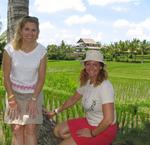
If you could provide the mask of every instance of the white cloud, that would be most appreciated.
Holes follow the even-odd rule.
[[[73,44],[76,43],[75,37],[78,36],[79,36],[78,33],[78,31],[75,31],[75,32],[71,29],[72,30],[62,28],[60,27],[55,27],[51,28],[51,29],[47,27],[48,28],[45,28],[41,29],[40,35],[39,39],[41,44],[42,43],[45,47],[46,46],[50,44],[55,44],[59,45],[63,39],[65,42],[65,43],[69,44]],[[44,26],[43,24],[42,28]]]
[[[95,17],[89,14],[85,14],[87,15],[81,16],[81,17],[76,15],[72,16],[65,20],[65,23],[69,25],[77,24],[81,24],[92,23],[96,22],[97,20]]]
[[[121,28],[126,28],[133,29],[137,28],[140,29],[138,28],[143,29],[149,31],[150,31],[150,18],[146,18],[145,20],[138,23],[139,22],[129,22],[129,21],[124,19],[120,19],[114,22],[114,25],[113,23],[114,28],[118,28],[116,29]]]
[[[94,40],[99,42],[100,41],[105,38],[104,37],[104,36],[102,32],[100,32],[96,33],[96,35],[94,36]]]
[[[82,30],[81,28],[80,35],[82,38],[91,38],[95,40],[96,41],[101,41],[103,39],[103,35],[102,32],[99,32],[88,29],[83,28]]]
[[[129,29],[127,32],[127,36],[133,38],[142,38],[144,35],[144,33],[142,29],[143,28],[137,27],[133,29]]]
[[[112,10],[119,12],[127,12],[128,9],[124,7],[114,6],[116,7],[112,7]]]
[[[44,21],[46,22],[40,23],[40,30],[49,30],[55,28],[55,26],[51,24],[51,23],[47,21],[48,22]]]
[[[150,19],[148,18],[143,21],[138,23],[134,23],[134,26],[130,28],[127,32],[127,36],[129,36],[133,38],[138,38],[142,40],[145,39],[149,39],[150,37],[150,26],[149,28],[150,24]]]
[[[90,36],[92,34],[91,30],[83,28],[82,30],[81,28],[81,35],[85,37]]]
[[[77,34],[78,36],[78,32],[77,31],[73,32],[72,30],[66,29],[59,29],[54,36],[56,40],[58,40],[59,45],[63,39],[65,42],[65,43],[70,44],[75,44],[76,42],[75,38],[76,36]]]
[[[61,27],[57,27],[57,28],[52,29],[48,31],[43,32],[43,30],[40,34],[40,42],[45,46],[47,46],[49,44],[55,44],[59,45],[63,39],[67,45],[68,44],[76,45],[77,41],[81,38],[91,38],[95,40],[96,41],[101,41],[103,37],[101,36],[103,36],[101,32],[97,32],[93,30],[89,29],[84,29],[86,28],[74,30],[70,29],[62,29]]]
[[[150,30],[149,33],[147,33],[144,31],[145,30],[141,28],[143,27],[137,27],[133,29],[129,29],[126,34],[129,39],[137,38],[141,40],[148,39],[146,40],[150,40]]]
[[[150,38],[150,18],[146,18],[144,21],[138,22],[130,22],[126,20],[118,20],[113,24],[115,25],[113,25],[116,31],[117,31],[118,28],[120,32],[122,30],[128,38],[133,38],[146,39]]]
[[[55,31],[56,27],[55,29],[55,25],[54,27],[49,21],[44,21],[46,22],[41,22],[40,25],[40,33],[39,38],[41,43],[46,46],[51,43],[55,43],[57,42],[53,39],[52,35],[53,33],[51,32]]]
[[[88,0],[88,1],[90,5],[94,5],[105,6],[113,4],[116,4],[119,3],[117,4],[126,3],[134,2],[134,4],[137,4],[141,1],[139,0]]]
[[[38,8],[36,9],[41,12],[52,13],[65,10],[73,10],[83,12],[87,9],[86,8],[84,4],[81,0],[35,0],[35,1],[34,5]]]
[[[146,18],[143,22],[140,23],[141,27],[150,31],[150,18]]]
[[[113,25],[115,28],[121,28],[130,27],[131,24],[126,20],[124,19],[118,19],[120,20],[115,21]]]

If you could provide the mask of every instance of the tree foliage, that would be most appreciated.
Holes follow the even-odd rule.
[[[6,35],[6,31],[4,32],[0,35],[0,65],[2,62],[2,56],[4,49],[5,44],[6,46],[6,38],[7,40]]]
[[[60,46],[54,45],[56,44],[48,45],[47,49],[48,47],[48,58],[54,60],[74,60],[75,58],[74,52],[74,48],[69,45],[66,45],[64,41],[62,40],[61,44]]]
[[[108,45],[102,45],[101,50],[103,53],[105,57],[105,59],[109,60],[113,61],[111,60],[118,61],[128,61],[126,62],[130,61],[132,62],[137,61],[137,56],[140,56],[141,57],[141,61],[142,61],[142,57],[144,57],[146,55],[150,54],[150,42],[146,40],[141,41],[138,39],[133,39],[132,41],[130,40],[126,40],[124,41],[120,40],[119,42],[115,42]]]

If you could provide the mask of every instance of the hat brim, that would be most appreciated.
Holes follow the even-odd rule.
[[[82,60],[79,62],[83,65],[86,61],[94,61],[102,63],[105,65],[107,65],[103,62],[105,61],[92,60],[90,60],[84,59],[86,60]]]

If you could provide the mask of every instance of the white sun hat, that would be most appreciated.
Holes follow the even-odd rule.
[[[90,60],[100,62],[104,64],[104,62],[103,55],[99,52],[101,51],[95,50],[88,50],[86,53],[86,57],[82,62],[82,63],[88,61],[92,61]]]

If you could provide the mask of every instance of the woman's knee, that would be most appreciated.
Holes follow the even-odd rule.
[[[57,124],[55,128],[54,127],[54,132],[55,136],[63,138],[65,138],[62,136],[65,136],[63,135],[69,132],[69,131],[68,127],[67,122],[62,122],[64,123]]]
[[[18,136],[23,135],[24,130],[24,126],[20,125],[15,125],[17,124],[13,125],[12,126],[12,130],[13,134],[17,135]]]
[[[57,124],[54,129],[54,134],[56,137],[60,137],[60,132],[59,134],[60,130],[60,124]]]
[[[29,124],[31,125],[26,125],[25,128],[25,135],[35,135],[37,132],[37,128],[38,126],[34,124]]]

